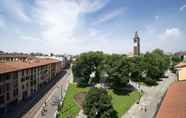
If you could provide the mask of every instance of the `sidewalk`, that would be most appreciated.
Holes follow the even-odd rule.
[[[159,104],[167,89],[170,85],[170,84],[176,80],[176,76],[174,74],[170,73],[168,78],[163,78],[163,80],[159,82],[159,85],[151,87],[145,86],[146,85],[141,85],[140,88],[144,91],[144,95],[141,97],[140,102],[139,104],[134,104],[128,111],[128,112],[123,115],[122,118],[153,118],[155,114]],[[144,108],[146,108],[146,113],[144,109]]]
[[[59,101],[61,100],[61,96],[63,96],[64,98],[67,88],[68,90],[69,80],[70,76],[71,78],[71,73],[69,70],[64,77],[54,86],[51,92],[48,93],[50,94],[45,96],[46,98],[41,99],[41,101],[45,100],[46,102],[46,107],[45,107],[47,111],[43,114],[42,114],[41,110],[42,112],[43,107],[40,107],[34,115],[34,117],[32,118],[54,118],[56,117]],[[45,106],[44,103],[43,106]]]

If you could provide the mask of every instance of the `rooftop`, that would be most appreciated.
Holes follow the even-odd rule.
[[[179,68],[186,67],[186,61],[182,61],[184,62],[180,62],[180,63],[176,65],[176,68]]]
[[[31,55],[18,53],[0,53],[0,57],[26,57],[24,58],[29,57],[33,57]]]
[[[59,60],[54,59],[50,59],[46,58],[44,59],[34,59],[30,61],[26,62],[12,62],[4,63],[0,63],[0,74],[11,72],[22,70],[24,69],[36,67],[49,64],[59,62]]]
[[[158,112],[156,118],[186,118],[186,92],[185,94],[186,88],[186,81],[179,81],[174,83],[169,87],[169,88],[165,96]]]
[[[186,55],[186,51],[182,51],[174,53],[179,56],[183,56]]]

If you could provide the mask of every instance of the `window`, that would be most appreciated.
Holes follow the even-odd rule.
[[[0,89],[0,95],[3,93],[3,89],[2,91],[3,87],[1,84]]]
[[[7,98],[7,102],[10,98],[10,96],[8,92],[6,98]]]
[[[18,72],[14,72],[16,73],[13,73],[13,79],[17,79],[18,77]]]
[[[31,75],[31,82],[33,79],[33,75]]]
[[[10,88],[10,84],[8,82],[6,85],[6,89],[8,92]]]
[[[15,89],[18,85],[17,81],[14,81],[13,86]]]
[[[5,80],[11,79],[10,78],[10,74],[5,74],[4,76]]]
[[[15,96],[19,95],[18,94],[18,88],[16,89],[14,89],[13,94]]]
[[[27,68],[26,73],[27,76],[29,74],[29,70]]]
[[[5,103],[4,96],[5,95],[1,96],[0,97],[0,104],[4,104]]]
[[[34,85],[36,85],[36,80],[34,80]]]
[[[33,81],[31,81],[30,84],[31,88],[33,85]]]
[[[1,82],[3,78],[2,74],[0,74],[0,82]]]
[[[22,89],[24,89],[24,85],[22,85]]]
[[[28,83],[26,83],[26,87],[28,87]]]
[[[22,82],[26,79],[24,78],[25,77],[21,78],[21,82]]]
[[[24,77],[24,71],[21,71],[22,77]]]

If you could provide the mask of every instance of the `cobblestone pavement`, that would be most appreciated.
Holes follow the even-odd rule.
[[[123,115],[122,118],[153,118],[156,112],[160,102],[164,95],[167,89],[170,85],[170,84],[176,80],[176,75],[171,73],[168,73],[168,78],[163,78],[162,81],[159,82],[159,85],[151,87],[148,87],[144,85],[140,85],[140,89],[143,90],[144,93],[140,100],[139,104],[134,104],[128,111],[128,112]],[[139,88],[139,87],[136,83],[132,82],[131,83],[134,87]]]

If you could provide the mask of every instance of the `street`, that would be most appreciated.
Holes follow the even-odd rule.
[[[32,107],[22,118],[55,118],[57,111],[57,107],[60,102],[61,98],[61,96],[65,96],[65,91],[67,90],[69,82],[69,77],[71,76],[71,72],[69,69],[66,74],[50,89],[46,95],[41,98],[39,102]]]

